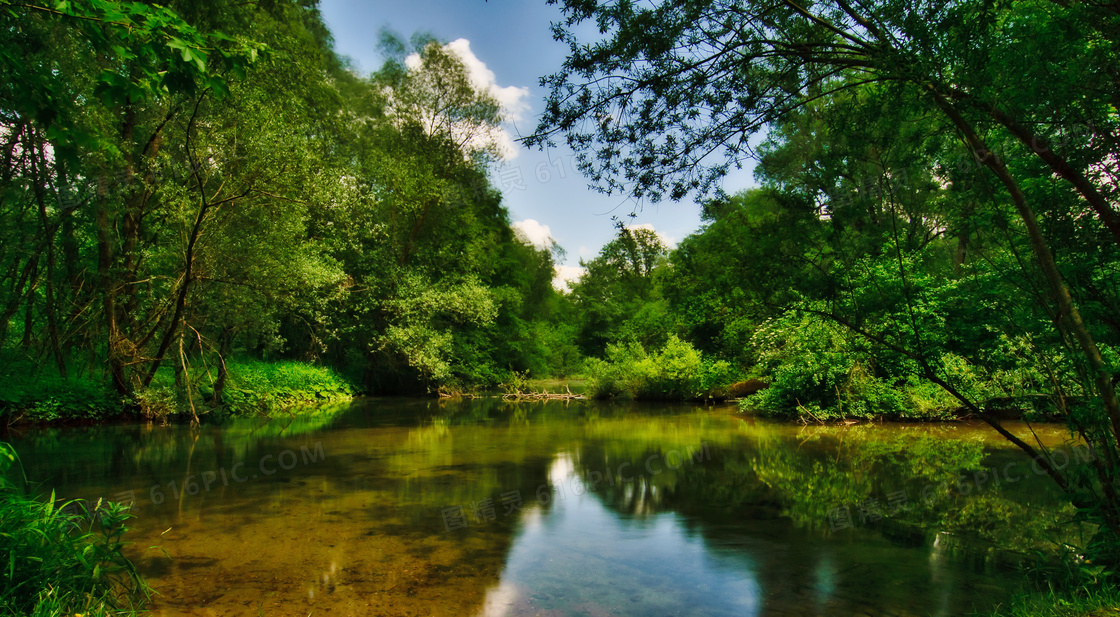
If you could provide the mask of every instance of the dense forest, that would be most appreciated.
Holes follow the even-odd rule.
[[[738,399],[741,409],[803,421],[979,418],[1036,461],[1086,520],[1100,526],[1085,552],[1100,564],[1120,564],[1120,212],[1120,9],[1114,4],[1075,1],[814,3],[693,0],[660,4],[566,1],[554,37],[571,48],[562,70],[541,80],[552,92],[530,146],[564,142],[578,153],[581,171],[600,189],[646,202],[696,200],[704,226],[672,248],[653,229],[616,220],[617,233],[566,291],[552,285],[562,247],[539,248],[515,229],[491,174],[503,155],[496,136],[503,120],[500,102],[474,85],[461,58],[432,36],[381,34],[381,68],[364,75],[338,54],[314,0],[124,2],[101,0],[0,2],[0,420],[215,417],[355,394],[455,395],[493,388],[524,390],[527,378],[582,378],[592,396],[699,401]],[[1063,421],[1093,452],[1093,466],[1068,470],[1000,425],[1008,417]],[[756,160],[754,187],[728,195],[721,178],[750,159]],[[597,23],[600,39],[579,39],[588,21]]]
[[[460,57],[431,37],[382,35],[383,66],[363,76],[338,55],[314,2],[155,5],[86,0],[55,5],[6,4],[3,48],[0,333],[6,409],[44,418],[137,409],[149,417],[260,408],[278,400],[365,394],[456,393],[524,382],[525,377],[587,377],[592,395],[695,400],[743,396],[744,408],[811,421],[883,417],[937,419],[971,413],[998,426],[999,414],[1064,418],[1105,456],[1096,481],[1052,475],[1072,492],[1105,490],[1106,517],[1120,531],[1112,487],[1119,408],[1113,388],[1119,336],[1117,181],[1114,12],[1087,6],[956,4],[918,23],[883,6],[880,26],[849,8],[811,20],[795,7],[756,14],[746,5],[728,17],[703,3],[636,10],[628,4],[568,7],[555,35],[573,47],[563,71],[543,81],[553,92],[532,145],[564,136],[600,188],[649,200],[697,198],[706,225],[671,250],[653,230],[617,221],[618,232],[566,293],[551,286],[560,247],[538,249],[515,230],[488,173],[502,155],[494,135],[503,119],[498,101],[472,84]],[[750,155],[757,158],[757,187],[731,196],[718,189],[721,175]],[[587,48],[568,30],[597,15],[612,35]],[[1077,76],[1019,57],[1060,48]],[[951,47],[965,15],[984,25]],[[650,41],[633,33],[655,23]]]
[[[1067,84],[1046,66],[1002,66],[1026,42],[1065,49],[1081,67],[1109,66],[1112,18],[1092,19],[1088,8],[986,11],[985,60],[922,47],[950,39],[953,32],[926,31],[906,48],[848,43],[811,62],[773,42],[731,39],[722,44],[754,59],[758,74],[738,76],[746,99],[733,99],[716,42],[709,63],[681,68],[677,50],[647,50],[622,27],[643,18],[666,24],[665,41],[690,35],[694,7],[632,12],[624,6],[599,10],[623,30],[585,52],[575,43],[565,72],[547,79],[555,91],[534,144],[561,132],[584,153],[584,171],[605,188],[648,198],[701,196],[706,225],[671,251],[653,230],[623,224],[567,294],[551,287],[556,251],[537,249],[515,232],[487,170],[501,155],[493,135],[502,120],[497,100],[472,86],[461,59],[431,38],[383,36],[384,66],[363,77],[338,56],[314,4],[146,5],[92,0],[50,6],[10,5],[5,12],[0,337],[9,380],[7,402],[19,403],[19,376],[111,392],[152,408],[180,390],[220,406],[232,364],[257,360],[313,362],[336,370],[361,392],[430,393],[491,387],[523,374],[544,377],[586,373],[596,394],[660,398],[722,397],[745,376],[771,386],[747,401],[761,411],[815,418],[946,415],[1009,410],[1070,417],[1088,438],[1120,419],[1112,387],[1117,345],[1116,107],[1108,71]],[[712,189],[720,174],[752,150],[742,138],[765,126],[755,188],[730,197]],[[628,67],[640,80],[635,88],[615,86],[581,98],[574,77],[616,73]],[[954,73],[953,86],[914,74],[925,51]],[[699,130],[703,110],[729,118],[721,133]],[[728,148],[728,162],[715,166],[696,153]],[[591,16],[569,7],[572,24]],[[790,40],[817,34],[789,30]]]
[[[19,379],[40,390],[43,380],[101,402],[127,397],[154,409],[200,384],[208,402],[221,404],[231,367],[244,360],[313,362],[335,368],[360,390],[379,393],[413,393],[495,384],[512,370],[542,372],[550,366],[557,298],[551,286],[554,256],[519,239],[486,172],[499,153],[491,135],[502,119],[497,101],[473,87],[459,58],[430,39],[382,37],[386,62],[375,74],[360,76],[332,51],[330,36],[313,3],[286,2],[152,5],[93,0],[48,6],[5,4],[2,53],[3,199],[0,209],[0,335],[9,403],[20,403]],[[240,366],[242,375],[267,373],[251,364]]]

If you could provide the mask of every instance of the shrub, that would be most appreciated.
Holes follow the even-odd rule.
[[[708,398],[725,398],[727,386],[736,379],[735,371],[726,361],[710,361],[687,342],[672,335],[661,349],[650,355],[638,342],[627,345],[612,345],[608,347],[607,360],[589,359],[586,369],[589,376],[588,390],[593,397],[604,398],[626,394],[636,399],[655,400],[698,400]]]
[[[330,369],[298,362],[231,361],[227,365],[229,373],[228,381],[222,394],[222,403],[234,414],[266,412],[295,406],[350,398],[353,394],[353,388],[346,380]],[[212,394],[203,389],[202,395]]]
[[[816,318],[789,314],[764,323],[751,340],[758,350],[761,367],[769,379],[769,387],[740,402],[741,407],[754,409],[771,416],[807,416],[820,421],[847,417],[866,418],[882,415],[901,415],[905,408],[905,400],[901,393],[875,374],[874,368],[867,356],[851,344],[851,339],[838,327]]]
[[[610,398],[621,395],[623,391],[620,381],[620,367],[604,360],[592,357],[587,359],[585,363],[584,372],[588,376],[587,385],[588,396],[599,399]]]
[[[957,399],[928,379],[912,360],[894,358],[885,370],[875,363],[867,342],[838,325],[815,316],[788,313],[763,323],[752,340],[760,359],[759,369],[769,381],[769,387],[740,401],[740,408],[773,416],[810,418],[820,421],[850,418],[866,419],[884,417],[932,420],[952,417],[962,404]],[[960,392],[976,401],[985,401],[1000,392],[977,369],[962,357],[951,353],[943,353],[935,360],[937,373]]]
[[[148,420],[156,420],[165,421],[170,417],[189,413],[189,405],[184,405],[182,399],[185,398],[185,393],[171,386],[159,384],[150,386],[142,390],[135,395],[137,405],[139,406],[141,415]]]

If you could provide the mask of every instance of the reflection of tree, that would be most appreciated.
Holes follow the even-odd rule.
[[[308,437],[331,426],[350,408],[349,404],[336,404],[297,414],[274,417],[245,417],[231,418],[220,424],[207,426],[197,431],[190,431],[185,427],[126,426],[89,429],[44,429],[15,442],[24,444],[25,458],[39,470],[39,475],[52,483],[80,483],[86,480],[124,477],[139,474],[155,477],[166,475],[166,469],[186,469],[191,458],[205,469],[227,468],[236,461],[253,460],[268,453],[275,454],[279,444]]]
[[[938,532],[951,532],[961,543],[982,548],[992,545],[1015,551],[1048,547],[1034,545],[1043,538],[1070,541],[1077,530],[1062,528],[1061,499],[1038,477],[1025,473],[1019,482],[999,486],[985,469],[1008,464],[1008,453],[989,454],[981,442],[894,431],[880,427],[803,429],[798,435],[783,434],[759,424],[748,428],[746,438],[720,438],[713,434],[690,441],[687,431],[674,441],[660,429],[620,431],[616,421],[613,428],[596,432],[601,438],[581,446],[576,470],[584,486],[612,510],[638,518],[673,511],[703,520],[732,512],[753,518],[785,517],[798,527],[823,535],[851,527],[871,528],[900,539],[924,538],[928,544]],[[680,457],[675,465],[665,464],[672,451],[695,452],[703,439],[710,448],[711,460],[696,461],[690,456]],[[1030,463],[1013,454],[1012,462],[1027,471]],[[631,479],[624,483],[617,472],[621,464]],[[988,477],[987,484],[976,485],[977,478]]]
[[[1008,541],[1022,531],[1022,520],[1010,514],[1027,512],[1022,505],[998,493],[944,495],[926,507],[888,515],[885,496],[901,490],[920,495],[920,487],[956,479],[961,472],[979,468],[985,455],[981,444],[885,430],[828,429],[803,431],[798,435],[761,425],[747,427],[740,433],[676,431],[681,427],[619,430],[627,421],[618,419],[597,438],[583,442],[574,461],[579,487],[631,525],[674,512],[689,534],[703,539],[705,554],[736,571],[752,573],[763,590],[767,611],[807,614],[855,614],[870,607],[918,612],[940,605],[942,614],[954,614],[990,599],[966,589],[961,559],[975,563],[976,547],[958,541],[952,550],[929,548],[937,560],[922,550],[901,549],[893,540],[902,526],[920,535],[967,526],[969,508],[999,506],[989,528]],[[853,530],[829,534],[830,508],[859,504],[882,498],[883,518],[863,524],[857,518]],[[710,457],[674,459],[670,452],[698,451],[701,441],[710,447]],[[1053,517],[1035,526],[1054,526]]]

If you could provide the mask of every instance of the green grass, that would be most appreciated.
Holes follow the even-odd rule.
[[[200,417],[210,415],[220,418],[231,416],[264,415],[350,399],[354,393],[352,385],[332,369],[300,362],[288,361],[272,362],[242,359],[227,361],[228,377],[218,405],[213,405],[215,372],[195,370],[193,387],[189,399],[185,388],[175,385],[173,371],[169,368],[162,370],[150,387],[139,393],[137,399],[143,413],[147,418],[190,417],[191,403]]]
[[[100,502],[91,509],[81,502],[58,502],[53,493],[42,499],[24,494],[22,478],[14,482],[8,479],[18,464],[18,458],[8,443],[0,443],[0,594],[0,615],[65,616],[76,615],[133,614],[148,598],[149,590],[133,564],[121,553],[125,545],[121,538],[128,529],[124,524],[130,516],[125,506]]]
[[[1048,592],[1019,596],[990,613],[976,615],[986,617],[1120,617],[1120,588],[1112,586],[1101,586],[1092,588],[1085,587],[1072,592]]]
[[[232,414],[247,414],[283,410],[298,406],[349,399],[353,394],[353,388],[348,382],[331,369],[298,362],[268,362],[243,360],[228,363],[229,381],[223,394],[223,402]]]
[[[212,414],[216,417],[268,414],[329,402],[349,400],[354,395],[354,388],[347,380],[329,368],[291,361],[230,360],[227,364],[228,376],[219,404],[214,404],[214,381],[217,375],[215,367],[194,366],[188,373],[192,389],[176,384],[174,366],[163,366],[150,386],[136,393],[134,400],[124,398],[114,391],[105,377],[75,376],[64,379],[49,367],[39,367],[26,358],[10,352],[0,353],[0,423],[33,422],[101,421],[139,411],[146,419],[190,418],[192,406],[199,417]]]

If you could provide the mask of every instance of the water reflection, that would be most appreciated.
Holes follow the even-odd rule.
[[[724,551],[708,551],[703,541],[683,528],[674,513],[654,513],[638,507],[642,515],[622,517],[605,506],[594,494],[582,489],[571,455],[561,452],[550,466],[548,476],[554,486],[578,487],[568,495],[554,500],[546,516],[526,516],[512,546],[500,583],[488,591],[481,615],[496,617],[530,614],[570,614],[615,615],[624,614],[761,615],[760,591],[749,557]],[[649,484],[635,481],[625,483],[632,493]]]
[[[743,419],[728,409],[593,403],[513,405],[497,400],[457,401],[370,400],[301,418],[241,420],[201,429],[129,427],[40,431],[13,437],[31,474],[66,497],[113,498],[132,492],[137,505],[132,551],[159,593],[152,607],[154,615],[234,614],[299,615],[328,610],[347,614],[616,615],[957,615],[1001,601],[1018,576],[960,557],[966,531],[982,541],[1011,546],[1054,531],[1061,503],[1045,479],[1027,475],[1022,481],[970,493],[938,488],[937,500],[916,501],[921,490],[990,464],[1015,463],[1018,455],[966,425],[932,426],[797,427]],[[904,493],[916,496],[902,511],[836,530],[829,515],[837,506],[865,503]],[[1056,428],[1040,436],[1056,444],[1064,437]]]

